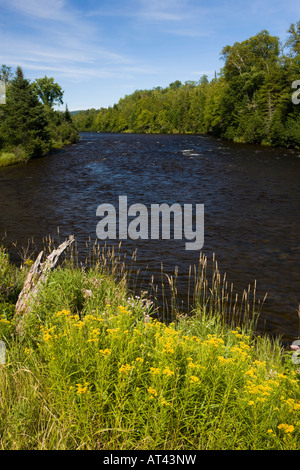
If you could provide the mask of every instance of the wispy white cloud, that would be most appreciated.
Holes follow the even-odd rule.
[[[152,1],[144,0],[139,0],[139,9],[137,9],[136,14],[141,18],[148,22],[177,22],[189,17],[188,11],[186,7],[187,2],[184,0],[150,0]]]
[[[106,45],[100,28],[90,19],[83,15],[65,0],[53,0],[49,2],[42,0],[11,0],[7,5],[6,10],[13,12],[17,21],[24,26],[18,32],[18,27],[11,31],[0,30],[0,43],[6,46],[1,51],[1,62],[13,66],[21,65],[25,70],[34,72],[51,73],[55,75],[78,81],[90,78],[132,78],[133,74],[151,72],[137,62],[135,58],[121,53]]]
[[[74,10],[68,11],[67,6],[65,0],[51,0],[51,2],[44,0],[10,0],[7,4],[10,9],[12,9],[19,14],[22,14],[28,17],[36,19],[41,19],[52,20],[60,22],[68,22],[76,17],[76,13]]]

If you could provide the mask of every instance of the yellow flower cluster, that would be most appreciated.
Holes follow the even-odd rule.
[[[107,348],[103,350],[98,351],[102,354],[102,356],[106,357],[111,355],[111,350]]]
[[[55,314],[56,317],[65,316],[70,316],[71,314],[72,313],[68,310],[64,310],[66,309],[59,311],[58,310]]]
[[[151,367],[150,368],[150,373],[154,375],[156,375],[160,374],[160,370],[159,368]]]
[[[196,365],[193,361],[193,358],[192,357],[188,357],[187,359],[188,363],[188,367],[191,369],[205,369],[204,367],[199,364],[196,363]]]
[[[148,389],[148,393],[152,396],[153,399],[153,397],[158,395],[158,394],[157,390],[150,386]]]
[[[167,407],[171,406],[171,404],[167,402],[163,397],[160,401],[160,404],[164,406],[169,406]]]
[[[296,403],[294,399],[290,398],[289,398],[285,400],[285,403],[288,405],[289,409],[290,412],[299,411],[300,409],[300,402]]]
[[[283,431],[288,434],[288,433],[292,433],[294,430],[295,429],[293,425],[289,425],[284,423],[279,425],[278,424],[278,429]]]
[[[51,326],[47,328],[42,325],[41,324],[41,329],[43,333],[43,339],[46,343],[47,342],[53,339],[58,337],[58,335],[53,333],[56,328],[56,325],[52,326]]]
[[[193,383],[191,384],[199,382],[200,379],[199,378],[195,376],[191,376],[190,379],[190,383]]]
[[[98,342],[99,337],[100,333],[100,329],[98,328],[94,328],[95,329],[92,329],[91,333],[91,337],[86,341],[88,342]]]
[[[245,389],[247,393],[251,395],[255,395],[257,401],[264,402],[266,397],[270,396],[270,395],[272,391],[273,390],[271,386],[267,384],[255,384],[254,382],[248,381]]]
[[[249,345],[243,342],[240,342],[238,346],[236,345],[232,346],[230,350],[233,355],[237,355],[243,360],[247,359],[249,357],[248,354],[250,347]]]
[[[232,363],[232,358],[226,358],[222,356],[218,356],[218,362],[223,365],[225,365],[229,363]]]
[[[163,347],[162,353],[166,352],[172,354],[174,354],[176,346],[176,345],[179,341],[179,334],[175,329],[170,326],[165,326],[164,331],[163,329],[163,334],[159,333],[155,333],[155,337],[157,337],[159,342]]]
[[[132,315],[131,314],[133,313],[126,308],[126,307],[119,305],[118,307],[118,311],[122,314]]]
[[[77,389],[76,393],[80,395],[83,394],[87,393],[88,391],[88,387],[89,383],[87,382],[83,383],[85,384],[78,383],[77,385],[76,383]]]
[[[128,364],[126,364],[122,365],[119,369],[119,373],[122,374],[128,374],[131,370],[132,367]]]
[[[207,339],[202,343],[204,344],[212,346],[218,348],[224,346],[224,340],[221,338],[217,337],[217,335],[213,335],[209,334],[207,337]]]
[[[162,373],[167,376],[170,377],[175,375],[174,371],[172,370],[168,367],[166,367],[163,371]]]
[[[143,363],[144,361],[144,359],[140,357],[138,357],[134,360],[136,360],[136,362]]]
[[[120,330],[120,328],[118,327],[116,328],[107,328],[107,330],[106,330],[108,334],[112,336],[117,334]]]

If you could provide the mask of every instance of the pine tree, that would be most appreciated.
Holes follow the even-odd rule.
[[[10,84],[7,94],[7,102],[5,106],[0,126],[0,134],[4,142],[4,147],[17,152],[25,152],[27,158],[32,158],[44,155],[49,148],[48,141],[48,135],[46,130],[47,120],[44,108],[33,91],[29,80],[25,79],[23,73],[22,69],[18,66],[15,77]]]

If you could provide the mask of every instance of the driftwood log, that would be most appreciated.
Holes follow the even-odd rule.
[[[19,295],[17,303],[16,302],[15,312],[17,320],[17,324],[16,329],[17,333],[21,335],[23,333],[24,321],[25,316],[30,312],[32,302],[36,297],[40,288],[46,281],[50,273],[56,266],[61,255],[74,241],[74,236],[71,236],[48,256],[44,262],[42,262],[43,251],[40,252],[36,260],[29,271],[22,290]]]

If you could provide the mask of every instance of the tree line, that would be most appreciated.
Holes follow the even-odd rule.
[[[197,81],[175,81],[165,88],[159,87],[149,90],[137,90],[133,93],[122,98],[114,106],[78,112],[74,117],[74,122],[78,131],[157,133],[201,133],[214,135],[231,141],[253,143],[296,148],[300,148],[300,106],[292,102],[292,94],[296,92],[291,87],[296,80],[300,80],[300,21],[288,28],[288,40],[282,45],[278,37],[272,36],[265,30],[246,40],[223,48],[221,55],[224,65],[210,82],[205,74]]]
[[[17,67],[14,77],[10,67],[3,65],[0,71],[1,84],[5,89],[5,96],[0,107],[0,166],[46,155],[50,150],[60,148],[64,145],[76,142],[79,137],[78,132],[73,124],[71,115],[67,107],[64,112],[53,110],[54,105],[63,103],[63,91],[53,78],[44,77],[36,80],[32,83],[25,78],[21,68]]]

